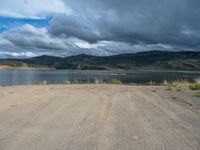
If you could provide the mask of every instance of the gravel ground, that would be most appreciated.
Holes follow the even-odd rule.
[[[200,150],[200,98],[194,97],[194,91],[185,90],[180,92],[166,91],[164,87],[154,86],[135,86],[113,85],[37,85],[33,86],[0,87],[0,150],[98,150],[176,150]]]

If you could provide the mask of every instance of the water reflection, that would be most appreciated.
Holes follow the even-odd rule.
[[[35,70],[0,70],[0,86],[16,85],[33,84],[37,84],[42,82],[45,81],[51,84],[58,84],[63,83],[66,81],[75,82],[73,81],[86,82],[94,82],[96,79],[101,80],[105,82],[108,82],[113,79],[118,79],[125,83],[147,84],[151,81],[156,82],[154,83],[158,84],[162,83],[165,80],[171,81],[182,80],[186,80],[192,82],[196,80],[200,80],[200,72],[136,72],[126,71],[128,72],[122,71],[93,71],[71,70],[41,70],[43,71]]]

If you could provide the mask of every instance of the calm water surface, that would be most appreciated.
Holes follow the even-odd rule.
[[[74,81],[88,82],[92,82],[96,79],[102,80],[106,82],[111,80],[114,79],[119,79],[123,82],[125,83],[129,83],[146,84],[152,81],[158,84],[162,83],[164,79],[165,80],[173,81],[180,80],[187,80],[192,82],[197,79],[200,79],[200,72],[135,72],[127,71],[129,72],[121,71],[93,71],[71,70],[0,70],[0,85],[2,86],[19,85],[34,84],[38,84],[44,81],[45,81],[50,84],[58,84],[66,82],[64,81],[76,82]]]

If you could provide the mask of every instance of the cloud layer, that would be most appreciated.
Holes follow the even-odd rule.
[[[59,13],[70,14],[71,10],[66,6],[62,0],[1,0],[0,3],[0,16],[10,17],[23,18],[45,18],[47,14],[48,15],[56,13]]]
[[[110,55],[124,53],[129,53],[141,51],[156,50],[189,50],[200,51],[200,2],[196,0],[175,0],[171,1],[167,0],[123,0],[125,1],[117,0],[48,0],[41,1],[17,0],[2,0],[0,3],[0,16],[6,16],[32,18],[44,18],[48,16],[52,16],[48,26],[44,27],[36,27],[30,24],[26,24],[12,28],[0,33],[0,49],[16,49],[24,51],[27,50],[37,54],[43,52],[50,54],[61,56],[68,56],[83,53],[95,55]],[[14,9],[15,5],[25,9]]]

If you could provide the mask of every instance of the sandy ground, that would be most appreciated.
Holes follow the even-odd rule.
[[[22,67],[24,66],[19,67],[15,67],[3,65],[0,64],[0,70],[50,70],[50,68],[43,66],[45,67],[38,67],[40,66],[36,67]]]
[[[98,150],[176,150],[200,150],[200,99],[193,97],[193,93],[188,90],[180,92],[175,92],[167,91],[162,87],[123,86],[117,85],[49,85],[45,86],[40,85],[32,86],[0,87],[0,150]]]

